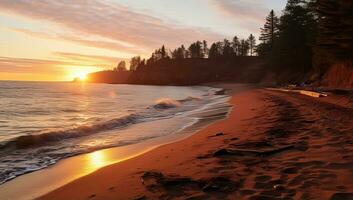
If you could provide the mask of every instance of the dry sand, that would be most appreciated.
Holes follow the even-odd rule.
[[[44,200],[74,200],[147,199],[264,199],[353,199],[353,109],[341,105],[330,96],[329,100],[313,98],[296,94],[260,89],[250,89],[233,94],[230,101],[234,107],[228,118],[217,122],[207,127],[186,139],[157,148],[140,156],[101,169],[89,175],[74,181],[40,198]],[[226,88],[233,89],[234,85],[221,85]]]

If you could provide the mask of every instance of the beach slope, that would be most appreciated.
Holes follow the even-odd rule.
[[[346,107],[332,97],[327,100],[296,94],[262,89],[250,88],[232,94],[232,90],[235,86],[226,84],[221,86],[226,88],[232,96],[230,103],[234,106],[232,111],[227,118],[210,125],[186,139],[157,148],[142,155],[101,169],[89,175],[76,180],[39,198],[43,200],[82,199],[106,200],[114,199],[248,199],[348,199],[353,197],[353,143],[353,112],[352,108]]]

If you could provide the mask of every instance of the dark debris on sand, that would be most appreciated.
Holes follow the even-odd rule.
[[[264,125],[268,128],[258,128],[264,133],[254,133],[254,137],[247,137],[253,140],[243,140],[229,133],[225,134],[221,132],[211,136],[208,138],[221,137],[224,141],[224,145],[218,149],[198,156],[195,162],[205,162],[212,159],[216,161],[216,166],[209,170],[209,177],[196,180],[192,178],[175,175],[168,175],[152,171],[146,172],[140,177],[147,191],[159,195],[156,199],[171,199],[175,198],[192,200],[211,199],[248,199],[252,200],[307,199],[315,199],[309,191],[314,188],[318,191],[327,186],[321,182],[333,184],[333,189],[329,187],[326,189],[334,192],[329,200],[353,200],[353,193],[347,193],[346,188],[339,185],[334,185],[337,175],[334,174],[333,170],[352,170],[353,156],[344,155],[343,157],[351,160],[346,162],[338,162],[328,163],[318,160],[302,160],[305,156],[305,152],[311,149],[317,149],[321,147],[311,145],[310,141],[326,137],[327,145],[337,149],[343,145],[350,145],[352,140],[348,135],[353,129],[342,129],[339,125],[340,121],[353,124],[353,112],[349,113],[336,106],[321,104],[317,104],[313,101],[293,97],[293,101],[272,93],[265,95],[264,100],[269,102],[268,106],[256,117],[249,121],[253,130]],[[289,159],[284,159],[290,152],[300,156]],[[342,133],[336,130],[344,130],[346,135],[342,137]],[[315,109],[307,110],[308,105],[307,104]],[[316,117],[319,113],[320,118]],[[316,127],[324,127],[319,129]]]
[[[175,175],[165,175],[159,172],[152,171],[144,172],[144,173],[141,177],[142,182],[146,189],[150,192],[155,193],[159,192],[159,199],[170,199],[174,197],[185,197],[185,199],[206,199],[211,196],[221,198],[226,198],[230,194],[236,191],[240,187],[241,183],[240,181],[234,181],[227,177],[220,176],[196,180],[189,177],[183,177]],[[195,193],[199,194],[201,195],[194,196]]]

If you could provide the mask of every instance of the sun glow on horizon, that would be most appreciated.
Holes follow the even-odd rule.
[[[83,72],[77,72],[79,73],[75,73],[74,77],[75,75],[75,78],[77,78],[81,81],[86,81],[87,79],[87,73]]]
[[[68,81],[76,80],[83,81],[87,81],[88,78],[88,74],[99,71],[103,70],[97,67],[93,67],[87,66],[88,67],[80,66],[74,66],[76,67],[71,67],[71,68],[67,70],[68,75],[67,77]]]

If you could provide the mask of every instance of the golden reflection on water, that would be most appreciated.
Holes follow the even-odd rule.
[[[81,169],[81,173],[85,174],[90,173],[99,169],[106,166],[134,157],[138,155],[147,151],[144,147],[143,145],[137,145],[138,147],[136,148],[136,144],[134,147],[130,147],[130,146],[122,148],[116,148],[96,151],[85,155],[85,156],[81,157],[84,158],[80,164],[85,168]]]
[[[91,170],[95,170],[102,167],[107,165],[109,164],[109,160],[107,158],[106,153],[105,155],[104,151],[95,151],[97,152],[90,153],[89,156],[89,166]]]

